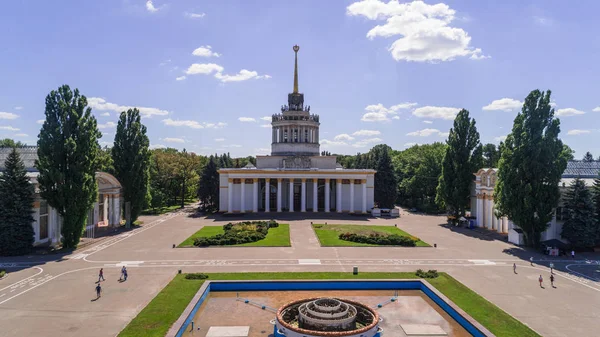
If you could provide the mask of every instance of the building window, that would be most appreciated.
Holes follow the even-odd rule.
[[[40,240],[47,239],[48,237],[48,206],[47,201],[43,200],[40,202],[39,223],[39,238]]]
[[[284,142],[288,142],[288,131],[286,130],[284,130],[283,134]]]
[[[241,179],[238,178],[234,178],[233,180],[233,184],[241,184]]]
[[[308,130],[305,130],[305,136],[304,134],[305,140],[305,142],[308,143],[308,139],[309,137],[308,138],[309,133]]]
[[[298,130],[296,129],[294,129],[293,131],[294,135],[293,133],[294,137],[294,142],[296,142],[297,144],[299,136],[298,134]]]
[[[100,222],[104,221],[104,196],[103,194],[99,194],[98,204],[99,208],[99,216],[98,221]]]
[[[556,220],[559,221],[564,221],[568,219],[569,218],[568,209],[567,209],[563,207],[557,207],[556,210]]]

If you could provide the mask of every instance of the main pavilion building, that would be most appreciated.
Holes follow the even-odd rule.
[[[281,107],[281,112],[272,116],[272,132],[271,155],[256,156],[256,167],[250,164],[243,168],[224,168],[219,170],[220,178],[220,211],[228,213],[265,212],[327,212],[366,213],[374,207],[374,176],[376,171],[368,169],[345,169],[337,163],[336,156],[328,156],[320,155],[319,133],[320,121],[319,115],[310,113],[310,106],[304,105],[304,94],[298,92],[298,69],[297,53],[300,47],[294,46],[295,57],[294,80],[294,88],[292,93],[288,94],[288,104]]]

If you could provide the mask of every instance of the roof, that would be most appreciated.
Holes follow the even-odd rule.
[[[37,146],[28,146],[24,147],[20,147],[16,148],[22,159],[24,163],[25,167],[28,172],[35,172],[39,171],[35,167],[35,162],[38,158],[37,151]],[[0,171],[4,171],[5,167],[5,162],[7,158],[12,151],[12,147],[0,147]]]
[[[600,161],[594,161],[588,162],[577,160],[573,160],[567,162],[567,167],[562,176],[562,178],[575,178],[579,176],[581,178],[597,178],[600,171]]]

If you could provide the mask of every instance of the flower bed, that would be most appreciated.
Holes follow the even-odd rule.
[[[339,239],[341,240],[362,243],[378,245],[388,245],[399,246],[412,247],[416,246],[417,241],[409,237],[393,234],[384,234],[374,233],[367,235],[358,234],[356,233],[347,232],[339,234]]]
[[[223,226],[224,233],[208,237],[199,237],[194,239],[194,246],[203,247],[221,245],[236,245],[254,242],[265,239],[270,228],[276,228],[280,226],[276,221],[270,220],[272,221],[249,221],[237,223],[229,223]]]

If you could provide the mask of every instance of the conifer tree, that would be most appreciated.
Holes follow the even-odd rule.
[[[27,176],[24,164],[15,148],[14,147],[6,160],[4,173],[0,174],[0,255],[23,255],[27,253],[31,250],[34,240],[34,231],[32,225],[34,220],[33,215],[34,189]]]
[[[582,161],[587,162],[593,162],[594,160],[594,158],[592,154],[588,151],[584,156],[582,160]]]
[[[571,184],[565,195],[565,199],[564,208],[566,212],[567,219],[563,225],[561,236],[567,239],[573,246],[581,248],[587,248],[594,247],[598,238],[598,225],[594,215],[594,207],[589,189],[585,185],[584,181],[577,177]]]
[[[593,184],[591,188],[592,200],[594,207],[594,214],[597,226],[597,239],[600,240],[600,171],[599,174],[595,179]]]
[[[101,135],[97,128],[96,120],[87,104],[87,97],[80,95],[79,90],[71,91],[68,85],[63,85],[58,90],[54,90],[46,97],[45,112],[46,118],[38,137],[38,159],[35,164],[39,171],[38,179],[41,197],[46,200],[51,207],[55,208],[63,220],[61,228],[63,239],[63,248],[75,248],[79,242],[90,209],[98,197],[95,169],[97,165],[97,156],[100,148],[98,142]]]
[[[149,185],[149,175],[150,159],[149,140],[146,134],[146,128],[141,122],[140,114],[138,109],[134,108],[121,113],[117,127],[112,154],[115,176],[121,184],[123,188],[124,202],[130,202],[131,218],[131,223],[136,220],[145,206],[150,202],[147,200]]]
[[[388,146],[383,146],[378,152],[378,156],[375,169],[377,171],[375,175],[374,184],[375,191],[374,198],[375,203],[381,208],[394,208],[397,195],[397,182],[392,165],[391,159],[389,153]]]
[[[209,162],[205,166],[202,173],[199,183],[198,192],[198,196],[205,209],[209,211],[219,211],[219,176],[215,162],[214,158],[211,155]]]

